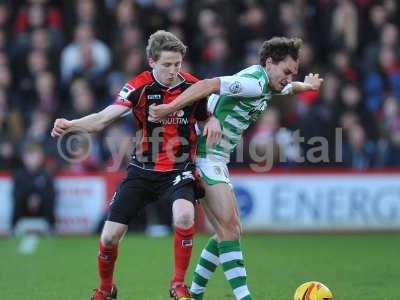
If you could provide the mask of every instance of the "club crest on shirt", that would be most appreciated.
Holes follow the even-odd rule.
[[[242,90],[242,84],[238,81],[234,81],[229,87],[229,91],[233,94],[237,94],[241,92]]]
[[[217,175],[221,175],[222,172],[220,167],[216,166],[214,166],[214,170]]]

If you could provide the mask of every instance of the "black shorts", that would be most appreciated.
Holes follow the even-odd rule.
[[[146,205],[159,200],[164,201],[174,201],[178,199],[185,199],[194,203],[195,199],[194,192],[195,182],[194,171],[194,167],[191,166],[184,170],[180,170],[164,172],[143,169],[134,165],[130,165],[127,170],[127,175],[120,185],[113,198],[110,204],[108,217],[107,220],[124,224],[128,224],[130,220],[140,213]]]

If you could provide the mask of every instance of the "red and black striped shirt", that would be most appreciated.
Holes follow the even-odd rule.
[[[196,140],[195,123],[198,121],[204,121],[208,118],[207,105],[207,100],[204,99],[173,113],[160,122],[149,122],[148,118],[149,106],[153,104],[165,104],[171,102],[180,94],[194,83],[199,80],[188,73],[183,72],[179,73],[182,82],[172,87],[167,87],[159,83],[151,72],[145,71],[127,82],[121,90],[114,104],[123,105],[132,109],[133,117],[139,131],[139,135],[132,156],[132,162],[140,167],[157,171],[167,171],[179,169],[183,169],[190,163],[194,163],[196,148]]]

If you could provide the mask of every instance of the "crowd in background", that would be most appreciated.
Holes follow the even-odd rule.
[[[49,136],[54,119],[58,117],[77,118],[100,110],[109,105],[125,82],[148,67],[145,54],[147,39],[152,32],[163,29],[173,32],[189,47],[183,68],[201,78],[232,74],[249,65],[258,64],[258,49],[263,41],[275,36],[301,37],[305,43],[301,53],[299,74],[296,79],[302,81],[308,72],[319,73],[325,80],[320,93],[310,92],[287,98],[275,98],[262,117],[248,132],[244,138],[243,162],[232,160],[236,166],[248,166],[253,160],[247,148],[251,143],[256,144],[258,154],[266,149],[274,149],[275,166],[341,166],[359,169],[400,166],[400,87],[399,40],[400,4],[395,0],[374,1],[370,0],[321,0],[317,1],[239,0],[77,0],[71,1],[28,0],[24,1],[0,1],[0,169],[13,170],[21,165],[21,154],[28,144],[40,145],[44,151],[46,168],[52,172],[62,169],[77,171],[101,170],[113,163],[110,146],[134,136],[135,128],[131,117],[127,117],[93,138],[90,155],[83,162],[67,163],[59,156],[55,140]],[[317,136],[325,137],[329,144],[328,159],[315,163],[298,159],[314,147],[311,139]],[[340,145],[342,162],[335,162],[338,149],[336,143],[341,136],[344,144]],[[305,142],[294,144],[293,133],[298,129]]]

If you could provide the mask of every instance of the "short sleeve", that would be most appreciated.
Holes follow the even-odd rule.
[[[220,81],[220,95],[234,96],[243,97],[257,97],[262,95],[263,91],[263,87],[261,82],[255,78],[251,78],[234,75],[235,76],[226,76],[218,77]]]
[[[145,71],[128,81],[122,88],[118,94],[113,104],[122,105],[130,108],[134,107],[138,104],[141,92],[142,92],[144,87],[149,84],[154,80],[149,71]]]
[[[136,105],[138,96],[135,92],[136,91],[135,87],[131,84],[130,83],[126,83],[122,88],[118,94],[113,104],[115,104],[125,106],[131,108]]]

